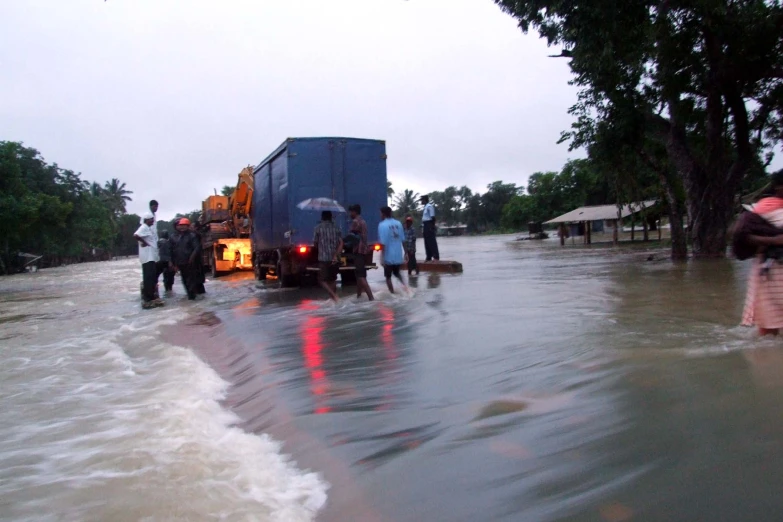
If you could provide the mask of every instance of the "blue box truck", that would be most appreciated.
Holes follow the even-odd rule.
[[[307,280],[314,280],[318,269],[317,252],[313,243],[314,229],[320,220],[320,212],[298,209],[297,204],[309,198],[324,197],[336,200],[344,207],[359,203],[368,227],[368,243],[374,247],[366,257],[367,268],[373,268],[373,252],[381,248],[377,243],[377,230],[380,219],[379,209],[387,204],[387,180],[385,142],[380,140],[332,137],[317,138],[289,138],[254,169],[254,188],[252,210],[252,243],[254,270],[257,279],[265,279],[268,273],[276,275],[284,286],[296,286]],[[343,253],[340,273],[343,285],[355,282],[352,256]],[[348,232],[350,221],[348,214],[334,213],[334,219],[344,235]]]

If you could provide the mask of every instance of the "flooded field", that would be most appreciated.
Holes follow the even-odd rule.
[[[516,242],[510,237],[440,239],[442,257],[462,261],[465,273],[411,277],[411,294],[389,295],[377,270],[368,276],[378,301],[358,301],[349,289],[340,304],[329,303],[319,289],[284,290],[241,273],[208,283],[206,300],[188,303],[180,290],[165,309],[142,313],[138,301],[139,268],[135,260],[71,267],[0,279],[0,342],[4,359],[0,379],[5,422],[0,428],[0,518],[10,520],[280,520],[477,521],[780,520],[782,476],[777,464],[783,455],[783,340],[757,339],[752,331],[738,327],[748,267],[730,260],[672,265],[664,255],[609,249],[560,249],[555,242]]]

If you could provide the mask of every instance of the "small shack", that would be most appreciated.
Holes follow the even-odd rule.
[[[565,238],[569,236],[584,236],[584,244],[591,244],[591,232],[607,231],[612,230],[614,243],[619,241],[619,231],[622,225],[622,219],[643,212],[648,211],[657,205],[657,200],[648,200],[621,206],[613,205],[586,206],[578,208],[544,223],[545,224],[555,224],[559,225],[558,233],[561,245],[565,245]],[[647,222],[643,220],[644,229],[647,230]]]

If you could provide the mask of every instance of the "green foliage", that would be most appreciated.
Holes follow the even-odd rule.
[[[235,187],[226,185],[221,190],[221,194],[224,196],[230,196],[234,193]]]
[[[504,206],[501,223],[504,229],[523,230],[529,222],[543,222],[581,206],[609,204],[616,202],[616,195],[607,182],[606,176],[597,170],[590,160],[569,160],[560,172],[536,172],[528,178],[527,194],[516,195]]]
[[[395,194],[395,190],[392,187],[392,182],[387,180],[387,199],[391,199]]]
[[[393,204],[395,211],[395,215],[398,219],[402,219],[409,215],[415,218],[420,211],[420,202],[419,204],[420,197],[418,193],[415,193],[411,190],[407,189],[398,194],[394,200]]]
[[[637,182],[637,171],[626,168],[638,162],[646,166],[640,175],[656,174],[671,206],[676,209],[676,192],[683,187],[695,255],[722,256],[726,249],[726,233],[738,192],[756,164],[783,140],[783,7],[779,0],[717,0],[709,2],[664,2],[649,0],[629,2],[607,2],[544,0],[494,0],[503,10],[516,18],[522,31],[537,30],[548,43],[562,48],[561,56],[568,58],[574,77],[572,83],[581,88],[577,102],[571,110],[577,121],[563,137],[575,147],[586,146],[593,160],[592,145],[615,150],[615,169],[604,169],[623,198],[650,183]]]
[[[14,270],[18,264],[17,253],[21,251],[44,255],[44,263],[56,263],[89,259],[109,254],[116,245],[117,220],[125,215],[125,205],[131,194],[119,180],[113,179],[103,187],[83,181],[78,173],[60,168],[55,164],[47,164],[36,149],[24,147],[21,143],[2,141],[0,145],[0,271],[7,273]],[[136,215],[135,226],[139,222]]]

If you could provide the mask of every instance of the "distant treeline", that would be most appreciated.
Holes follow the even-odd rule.
[[[591,205],[624,204],[653,199],[660,200],[664,213],[668,212],[669,203],[658,173],[642,165],[633,172],[612,170],[591,159],[569,160],[560,171],[537,172],[529,176],[527,186],[496,181],[488,185],[485,193],[474,193],[470,188],[453,186],[428,194],[437,210],[438,223],[445,225],[465,224],[469,233],[526,231],[528,223],[546,221],[582,206]],[[422,208],[419,199],[420,195],[410,190],[392,191],[392,204],[398,219],[410,214],[419,223]],[[760,188],[768,181],[763,168],[755,166],[748,173],[741,187],[742,193],[746,194]],[[682,213],[685,209],[685,193],[681,186],[676,186],[675,199]]]
[[[0,273],[7,274],[21,270],[25,261],[18,253],[27,253],[44,256],[39,263],[40,267],[95,260],[109,259],[113,256],[137,254],[137,247],[132,235],[139,224],[139,216],[126,213],[126,203],[131,200],[130,193],[123,182],[115,178],[103,185],[81,179],[81,174],[46,162],[39,152],[18,142],[0,141]]]
[[[500,232],[512,232],[526,229],[528,223],[545,221],[583,205],[611,204],[621,199],[615,184],[606,176],[602,176],[589,160],[572,160],[567,162],[561,171],[539,172],[530,175],[527,186],[496,181],[488,185],[485,193],[472,192],[471,188],[451,186],[443,190],[430,193],[430,197],[437,210],[438,222],[444,225],[465,224],[469,233]],[[409,214],[418,220],[421,210],[419,195],[410,190],[404,190],[393,197],[393,206],[399,218]],[[636,197],[643,198],[658,197],[659,187],[651,176],[638,187]]]

